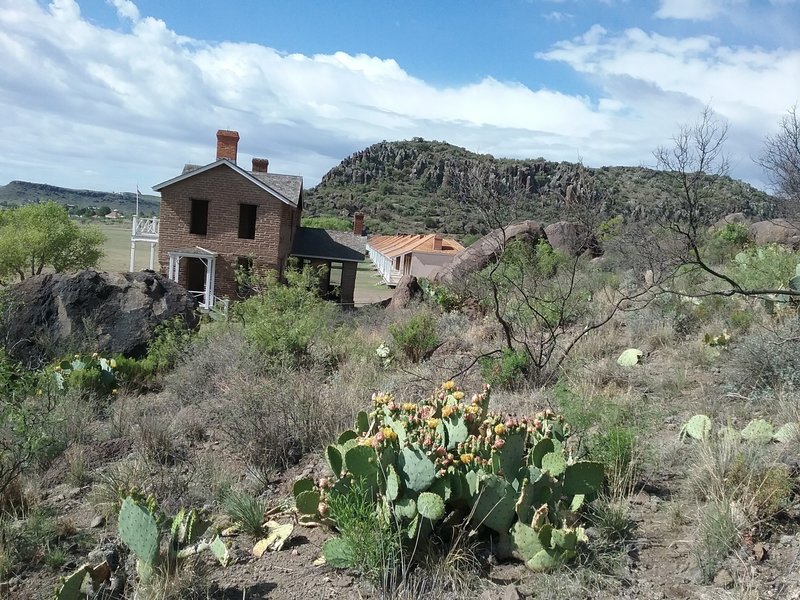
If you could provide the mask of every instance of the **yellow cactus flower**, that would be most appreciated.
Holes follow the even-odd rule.
[[[471,405],[464,408],[465,412],[469,414],[478,414],[481,410],[479,406],[475,405]]]
[[[112,367],[110,368],[115,368],[117,367],[117,363],[116,362],[114,358],[110,359],[109,364]]]
[[[474,457],[474,455],[469,453],[465,453],[460,455],[460,459],[463,464],[467,464],[473,461]]]
[[[436,418],[431,418],[426,421],[426,423],[431,429],[435,429],[439,426],[440,420]]]
[[[442,416],[443,418],[447,418],[451,416],[457,409],[458,408],[454,405],[448,405],[442,408]]]
[[[372,446],[373,444],[373,437],[361,437],[359,438],[358,439],[357,444],[361,446]]]
[[[414,412],[412,411],[416,410],[417,406],[415,403],[411,403],[407,402],[407,403],[402,404],[402,410],[409,412]]]
[[[500,424],[495,425],[494,430],[495,434],[500,435],[504,434],[506,431],[506,427],[504,424],[500,423]]]
[[[442,386],[444,390],[449,391],[455,388],[455,383],[452,379],[448,381],[444,382],[443,386]]]
[[[453,393],[453,397],[457,400],[459,401],[464,399],[465,395],[463,391],[457,391]]]
[[[384,439],[391,441],[397,440],[398,436],[396,432],[390,427],[383,427],[382,432]]]

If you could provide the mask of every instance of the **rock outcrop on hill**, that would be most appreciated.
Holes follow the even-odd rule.
[[[436,283],[449,284],[463,280],[473,273],[480,271],[496,259],[509,242],[520,240],[535,246],[540,240],[546,240],[545,231],[539,223],[534,221],[526,221],[504,228],[498,228],[455,255],[451,263],[437,271],[433,278]]]
[[[119,353],[131,357],[142,357],[157,325],[179,315],[189,328],[197,325],[196,301],[182,286],[151,271],[131,273],[106,273],[89,269],[70,274],[60,273],[34,276],[9,288],[7,315],[0,326],[2,338],[9,354],[27,364],[37,366],[71,352],[104,352]]]
[[[479,235],[488,233],[491,227],[475,208],[486,195],[515,204],[514,220],[528,219],[547,223],[564,219],[566,209],[577,197],[589,195],[595,208],[606,218],[618,216],[635,221],[668,218],[675,195],[674,179],[669,173],[638,167],[613,167],[587,168],[575,163],[547,161],[543,158],[524,160],[505,159],[476,153],[447,143],[416,138],[408,141],[381,142],[354,153],[329,171],[317,186],[307,191],[304,206],[305,216],[335,216],[349,218],[357,211],[366,212],[366,224],[374,233],[412,233],[435,232],[454,235]],[[717,177],[709,194],[707,216],[709,225],[723,214],[739,212],[762,219],[778,216],[777,199],[745,183],[726,177]]]

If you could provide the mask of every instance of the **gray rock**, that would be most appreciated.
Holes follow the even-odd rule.
[[[773,243],[784,245],[795,249],[800,247],[800,222],[783,219],[773,219],[768,221],[760,221],[749,226],[748,233],[753,242],[758,245],[763,245]]]
[[[716,587],[719,587],[724,589],[728,589],[733,587],[735,582],[730,572],[726,569],[720,569],[715,576],[713,582]]]
[[[579,256],[587,252],[593,257],[598,257],[603,253],[600,244],[592,232],[580,223],[563,221],[560,221],[547,226],[544,230],[548,241],[553,248],[569,256]]]
[[[100,515],[98,516],[97,516],[91,521],[90,526],[92,528],[99,528],[104,526],[106,522],[106,518]]]
[[[390,310],[397,310],[406,308],[414,301],[419,299],[422,294],[422,290],[417,280],[417,278],[411,275],[405,275],[399,280],[387,309]]]
[[[36,276],[10,287],[11,317],[1,333],[11,355],[29,365],[36,366],[72,352],[85,351],[111,352],[137,358],[144,355],[157,325],[179,314],[190,328],[197,324],[196,300],[181,286],[152,271],[132,273],[106,273],[89,269],[74,273],[59,273]]]

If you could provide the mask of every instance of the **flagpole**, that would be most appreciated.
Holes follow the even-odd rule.
[[[138,183],[137,181],[136,188],[136,215],[138,218],[139,214],[139,192]]]

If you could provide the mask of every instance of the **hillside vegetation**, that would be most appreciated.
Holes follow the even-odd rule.
[[[12,181],[8,184],[0,187],[0,205],[9,206],[16,206],[47,201],[53,201],[59,204],[77,209],[105,206],[118,210],[127,215],[135,213],[136,201],[136,194],[129,192],[116,193],[112,192],[88,190],[77,190],[44,184],[19,181]],[[160,208],[160,197],[142,194],[139,198],[139,209],[141,213],[158,215]]]
[[[499,195],[524,198],[519,217],[549,222],[558,220],[570,185],[576,185],[580,165],[566,162],[554,162],[539,158],[528,160],[497,159],[490,155],[477,154],[448,143],[415,138],[410,141],[382,142],[355,153],[328,172],[319,185],[307,191],[305,213],[309,216],[331,216],[346,217],[358,210],[366,212],[366,223],[371,232],[381,233],[437,231],[457,235],[486,233],[486,226],[464,200],[462,191],[478,185]],[[593,177],[602,202],[602,211],[608,217],[619,215],[634,220],[648,219],[658,213],[667,202],[674,183],[668,173],[641,167],[603,167],[588,170]],[[741,181],[722,176],[709,201],[709,220],[733,212],[742,212],[754,217],[769,217],[775,214],[775,198]]]

